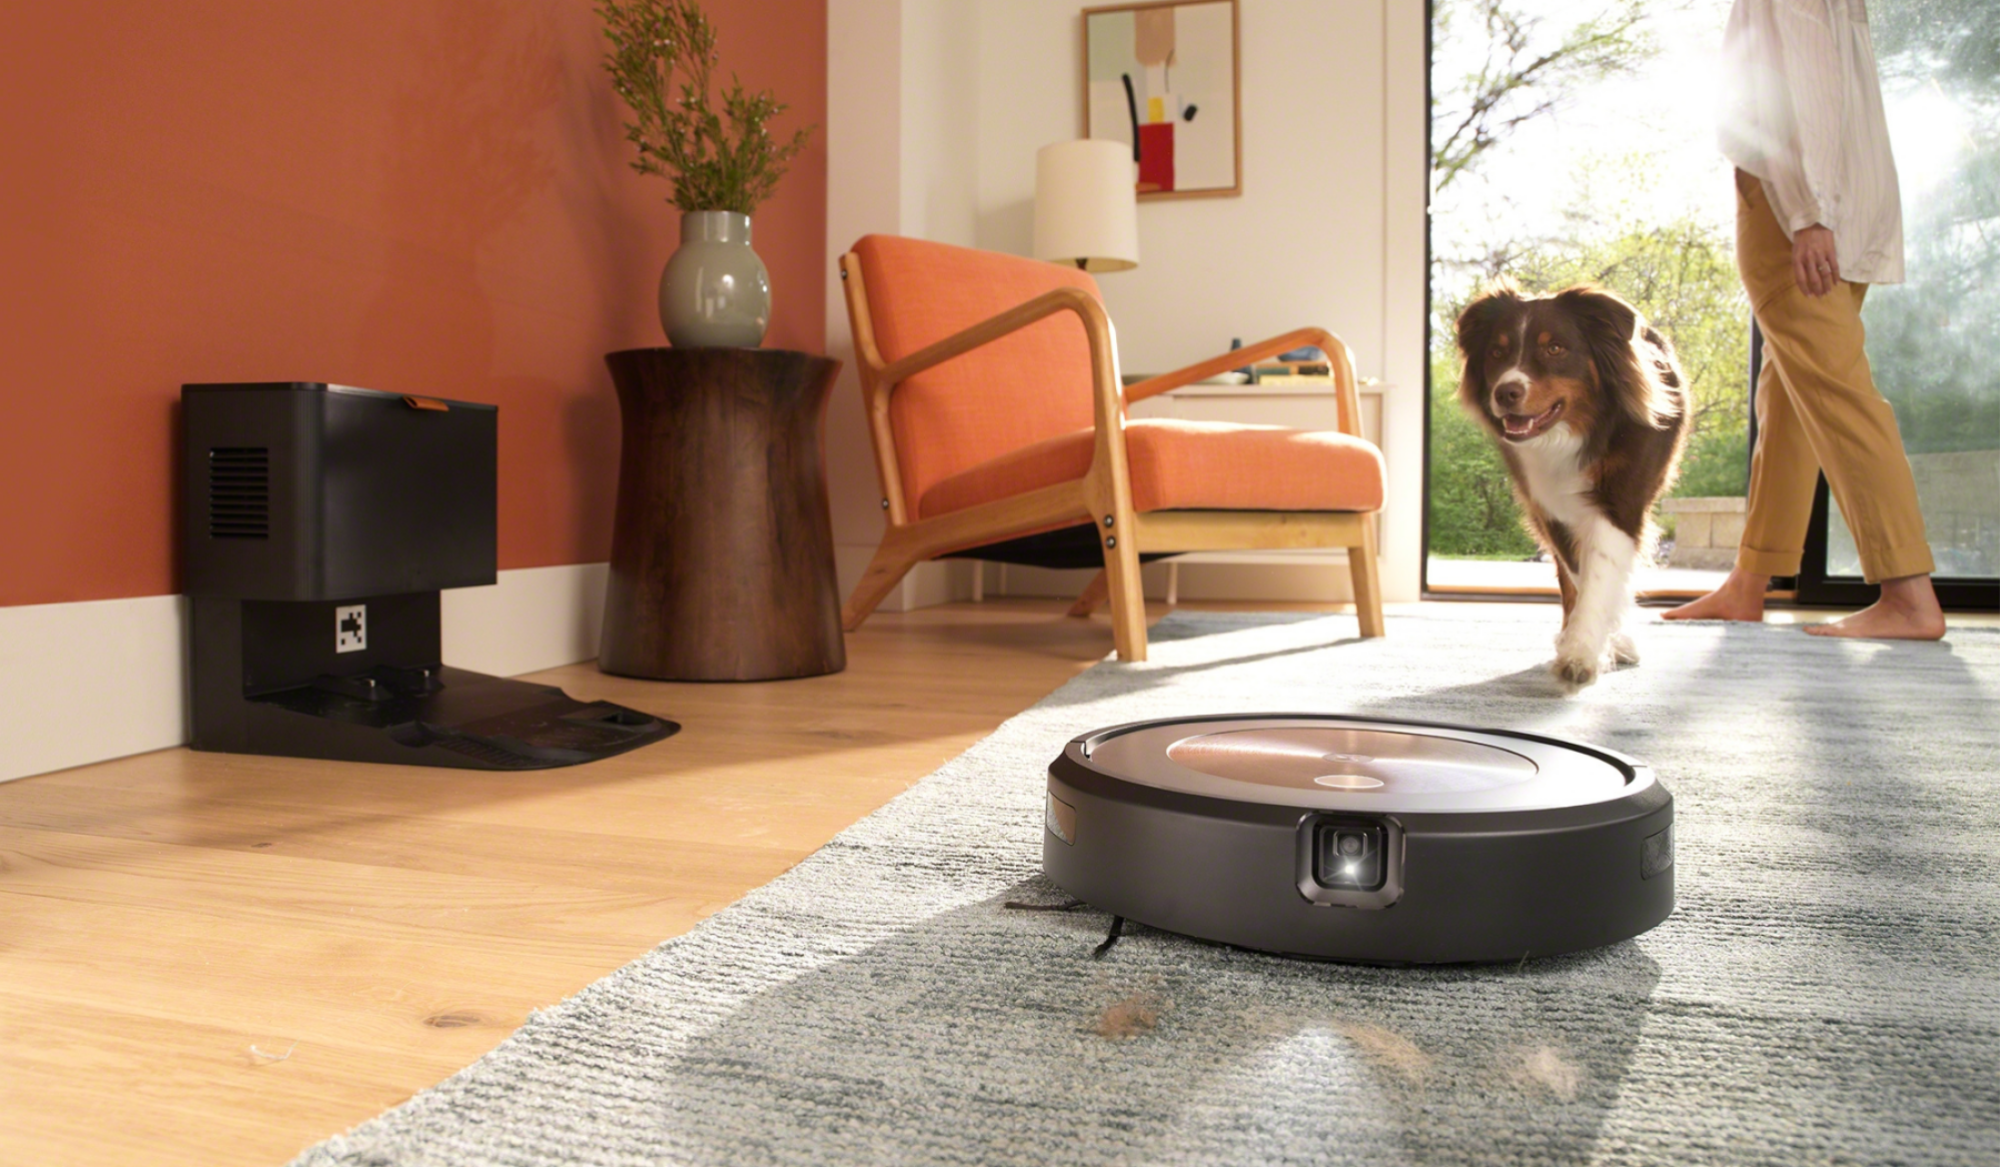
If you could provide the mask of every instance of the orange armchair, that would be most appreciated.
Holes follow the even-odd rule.
[[[1147,645],[1139,558],[1204,550],[1346,547],[1363,636],[1384,633],[1372,515],[1382,506],[1384,477],[1380,451],[1361,437],[1358,401],[1348,349],[1324,329],[1301,329],[1121,389],[1112,326],[1089,274],[1049,263],[901,237],[869,235],[841,257],[840,266],[888,526],[878,551],[843,610],[844,628],[856,629],[917,562],[957,553],[1003,559],[1038,540],[1089,541],[1101,555],[1117,653],[1125,661],[1145,660]],[[1337,433],[1167,420],[1126,420],[1126,404],[1306,345],[1320,347],[1332,365],[1338,404]]]

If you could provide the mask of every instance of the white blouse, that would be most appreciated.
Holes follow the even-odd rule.
[[[1890,145],[1865,0],[1735,0],[1723,40],[1725,89],[1720,109],[1719,138],[1723,154],[1740,169],[1759,178],[1787,236],[1816,223],[1833,230],[1842,279],[1865,283],[1897,283],[1905,277],[1899,185]]]

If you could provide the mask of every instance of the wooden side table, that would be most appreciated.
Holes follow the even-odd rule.
[[[827,400],[840,363],[833,359],[784,350],[647,348],[610,353],[606,358],[620,399],[623,448],[599,664],[605,672],[664,680],[757,680],[811,676],[841,671],[845,665],[823,458],[823,427]]]

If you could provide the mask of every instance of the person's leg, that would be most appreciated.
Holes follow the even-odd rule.
[[[1891,524],[1902,524],[1879,538],[1891,547],[1917,544],[1925,547],[1922,556],[1907,555],[1897,559],[1892,552],[1891,562],[1898,566],[1924,565],[1924,570],[1879,579],[1880,595],[1876,603],[1861,611],[1835,621],[1810,626],[1805,630],[1813,635],[1867,638],[1912,639],[1939,639],[1945,634],[1945,620],[1929,574],[1931,562],[1922,517],[1915,495],[1914,480],[1910,476],[1907,504],[1888,513]],[[1867,285],[1850,284],[1857,318],[1867,292]],[[1905,477],[1909,477],[1906,456],[1900,460]],[[1896,432],[1896,451],[1901,455],[1900,431]],[[1864,571],[1868,570],[1868,552],[1864,552]],[[1842,504],[1843,518],[1852,513]]]
[[[1662,613],[1666,620],[1713,619],[1755,622],[1762,619],[1770,577],[1797,573],[1819,468],[1777,365],[1777,353],[1767,345],[1752,399],[1758,422],[1757,443],[1752,456],[1745,529],[1733,569],[1721,585],[1703,597]],[[1790,278],[1791,246],[1765,202],[1755,179],[1738,171],[1737,176],[1737,263],[1754,308],[1777,279]]]
[[[1757,443],[1752,455],[1745,528],[1733,568],[1724,581],[1711,593],[1661,614],[1666,620],[1713,619],[1755,622],[1763,618],[1766,592],[1772,576],[1797,574],[1818,468],[1775,364],[1775,355],[1767,353],[1752,399],[1758,422]]]
[[[1892,408],[1876,389],[1865,352],[1860,309],[1867,289],[1846,283],[1827,296],[1811,297],[1787,282],[1760,304],[1757,313],[1803,434],[1826,475],[1831,492],[1857,542],[1865,578],[1883,584],[1883,599],[1863,612],[1817,629],[1817,634],[1882,638],[1935,639],[1944,635],[1944,620],[1928,577],[1933,568],[1913,479]]]

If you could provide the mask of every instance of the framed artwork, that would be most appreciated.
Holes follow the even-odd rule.
[[[1158,0],[1084,9],[1084,133],[1087,138],[1120,141],[1131,146],[1137,171],[1137,196],[1140,200],[1241,195],[1240,69],[1237,0]]]

